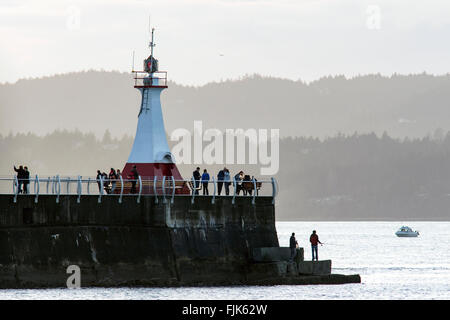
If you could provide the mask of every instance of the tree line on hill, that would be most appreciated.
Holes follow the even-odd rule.
[[[276,176],[280,189],[277,201],[276,215],[278,220],[448,220],[450,204],[450,134],[439,130],[434,135],[421,138],[393,138],[386,134],[340,134],[322,139],[311,137],[284,138],[280,140],[280,169]],[[13,175],[13,165],[28,165],[32,175],[51,176],[56,174],[94,176],[97,169],[106,170],[112,167],[122,169],[130,152],[133,138],[127,134],[120,138],[113,137],[109,131],[105,132],[102,139],[98,139],[94,134],[77,131],[58,130],[41,137],[33,133],[0,135],[0,175]],[[242,169],[253,174],[260,179],[258,165],[229,165],[232,174]],[[184,178],[190,178],[195,165],[178,165]],[[223,165],[200,166],[208,169],[214,175]]]

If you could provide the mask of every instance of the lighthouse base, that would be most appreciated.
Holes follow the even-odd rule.
[[[127,163],[122,171],[122,178],[125,180],[123,193],[139,193],[139,186],[137,182],[133,184],[131,171],[134,165],[135,166],[143,184],[141,191],[142,194],[155,194],[155,189],[157,194],[162,194],[163,182],[163,178],[166,177],[164,180],[164,186],[166,190],[175,187],[175,194],[189,194],[190,191],[186,183],[182,177],[175,163]],[[116,188],[115,193],[120,192],[120,188]],[[154,182],[156,176],[156,186]],[[174,181],[176,185],[172,185]]]

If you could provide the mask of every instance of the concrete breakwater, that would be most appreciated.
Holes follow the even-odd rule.
[[[99,196],[85,195],[78,200],[78,195],[61,195],[56,203],[56,195],[40,195],[37,204],[33,195],[20,195],[15,203],[11,195],[0,195],[0,288],[65,287],[68,275],[65,271],[69,265],[78,265],[81,271],[81,286],[179,286],[263,284],[307,284],[360,282],[359,276],[332,275],[328,272],[313,272],[321,266],[308,267],[299,254],[296,262],[290,263],[279,254],[268,253],[261,259],[261,250],[280,251],[275,224],[275,208],[270,197],[256,197],[254,205],[249,197],[236,197],[234,205],[231,197],[216,197],[213,202],[211,197],[196,197],[193,203],[190,196],[176,196],[173,202],[160,196],[141,196],[139,203],[134,196],[125,196],[120,204],[116,196],[104,196],[99,203]]]

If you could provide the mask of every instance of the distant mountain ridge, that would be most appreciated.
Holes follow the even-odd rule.
[[[162,99],[166,128],[169,133],[176,128],[185,128],[192,131],[193,120],[202,120],[204,128],[279,128],[281,136],[309,136],[322,138],[340,133],[348,134],[373,132],[380,135],[385,131],[392,137],[419,137],[450,129],[450,75],[435,76],[426,74],[383,76],[376,74],[356,77],[348,79],[342,76],[326,77],[310,83],[255,75],[197,87],[169,83],[169,88],[163,92]],[[107,128],[113,136],[134,135],[140,100],[139,92],[134,88],[131,74],[118,72],[86,71],[33,79],[20,80],[13,84],[0,84],[0,134],[4,135],[10,132],[32,132],[43,135],[58,129],[78,129],[84,132],[92,132],[101,137]]]

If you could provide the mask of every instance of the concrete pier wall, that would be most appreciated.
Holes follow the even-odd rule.
[[[258,247],[279,247],[275,224],[275,210],[270,197],[257,197],[254,206],[249,198],[237,197],[234,205],[230,197],[219,197],[212,203],[212,197],[197,197],[192,204],[190,196],[176,196],[173,204],[159,196],[157,204],[153,196],[142,196],[139,204],[135,196],[126,196],[120,205],[116,196],[104,196],[98,203],[98,196],[82,196],[78,204],[76,195],[60,196],[58,204],[54,195],[40,195],[36,204],[34,195],[19,196],[15,204],[11,195],[1,195],[0,200],[0,287],[65,287],[67,276],[66,267],[75,264],[81,268],[81,286],[160,285],[238,284],[247,281],[252,250]]]

